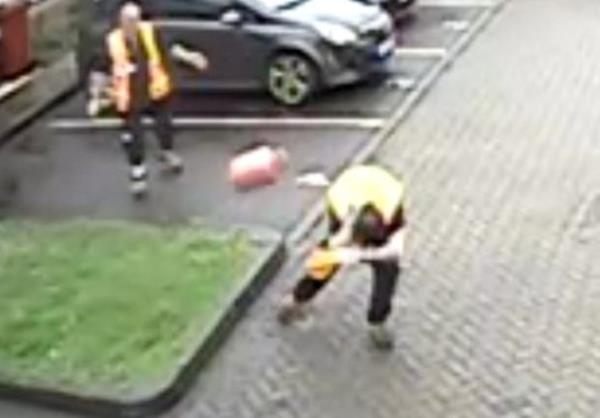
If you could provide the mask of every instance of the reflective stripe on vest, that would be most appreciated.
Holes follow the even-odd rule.
[[[129,110],[131,99],[131,76],[135,71],[135,65],[130,60],[130,54],[127,45],[124,33],[121,29],[115,29],[107,37],[108,50],[112,61],[113,100],[118,111],[125,112]],[[152,100],[159,100],[165,97],[171,92],[172,88],[170,77],[164,65],[162,57],[157,43],[153,26],[147,22],[143,22],[139,24],[139,30],[141,41],[145,50],[148,61],[149,83],[149,95]]]
[[[340,219],[344,219],[352,209],[359,209],[369,204],[373,205],[383,218],[386,223],[391,223],[395,214],[403,201],[404,189],[403,183],[393,175],[381,167],[364,165],[362,166],[354,166],[344,171],[336,181],[332,184],[327,193],[327,203],[335,215]]]

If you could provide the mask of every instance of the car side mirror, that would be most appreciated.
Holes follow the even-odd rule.
[[[228,10],[221,15],[221,17],[220,21],[224,24],[234,26],[242,25],[243,19],[242,13],[237,10]]]

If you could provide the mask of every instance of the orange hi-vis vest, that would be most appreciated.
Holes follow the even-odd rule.
[[[119,28],[109,33],[107,37],[107,46],[112,62],[112,98],[117,110],[122,113],[128,112],[131,104],[131,77],[136,71],[135,64],[131,62],[131,57],[123,31]],[[172,83],[158,45],[153,25],[148,22],[141,22],[139,26],[139,32],[142,44],[145,50],[148,61],[149,83],[149,95],[152,100],[161,100],[170,94],[172,90]]]

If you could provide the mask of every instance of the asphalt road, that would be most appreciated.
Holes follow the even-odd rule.
[[[245,223],[266,225],[286,231],[298,222],[304,211],[319,197],[313,193],[298,190],[294,183],[294,176],[308,168],[317,167],[333,175],[374,135],[375,131],[403,103],[410,91],[479,15],[484,8],[427,6],[416,9],[414,14],[399,24],[397,35],[399,45],[392,76],[386,80],[325,92],[300,109],[287,109],[276,104],[263,94],[190,95],[178,98],[175,105],[176,116],[190,118],[200,122],[211,117],[211,127],[178,131],[178,147],[188,164],[185,174],[178,180],[162,178],[153,171],[151,197],[144,203],[132,202],[127,192],[127,174],[117,139],[117,131],[102,129],[87,131],[53,129],[51,125],[57,122],[80,120],[85,122],[83,94],[76,94],[26,131],[0,154],[0,160],[6,168],[2,174],[14,186],[9,195],[0,200],[0,211],[11,216],[71,217],[75,216],[153,220],[175,220],[202,218],[210,222]],[[234,152],[248,144],[265,140],[283,144],[290,151],[292,165],[283,181],[275,187],[244,194],[237,193],[226,180],[227,161]],[[251,118],[259,125],[244,126],[245,118]],[[266,128],[260,126],[261,120],[275,125]],[[149,150],[154,147],[154,141],[148,137]]]
[[[315,167],[333,175],[372,138],[378,128],[365,126],[364,121],[385,122],[404,101],[410,92],[485,9],[485,7],[448,7],[432,5],[417,8],[413,16],[401,23],[398,29],[399,47],[394,66],[394,73],[388,80],[325,93],[301,109],[289,110],[276,105],[265,96],[258,94],[212,95],[180,98],[176,105],[177,117],[210,118],[218,119],[211,128],[183,129],[178,134],[178,146],[187,163],[185,174],[179,179],[161,178],[152,165],[151,194],[147,202],[133,202],[128,194],[126,168],[119,148],[116,132],[112,130],[72,131],[56,129],[50,125],[59,121],[83,118],[83,102],[81,94],[75,95],[23,133],[0,152],[1,180],[10,186],[3,196],[0,189],[0,212],[8,216],[30,216],[47,218],[88,217],[166,221],[200,218],[212,223],[240,223],[266,225],[288,232],[319,197],[315,192],[299,191],[293,182],[297,173]],[[238,193],[226,181],[226,163],[236,150],[250,143],[265,140],[282,144],[290,151],[292,168],[278,185],[249,193]],[[0,416],[48,418],[65,415],[26,406],[0,403]],[[267,128],[227,122],[219,125],[218,118],[251,118],[282,123]],[[342,127],[332,122],[344,120]],[[148,141],[151,150],[154,142]],[[286,125],[293,118],[294,124]]]

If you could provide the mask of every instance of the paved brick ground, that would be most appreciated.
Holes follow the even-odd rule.
[[[388,357],[369,350],[363,338],[364,294],[370,288],[365,269],[344,277],[318,301],[318,320],[309,326],[281,331],[273,322],[271,302],[288,284],[295,266],[291,265],[258,305],[173,417],[440,417],[594,417],[600,407],[600,305],[600,263],[594,261],[600,247],[600,233],[594,235],[600,214],[593,195],[600,191],[600,107],[595,103],[600,94],[600,4],[594,0],[513,0],[378,155],[385,162],[403,171],[410,186],[410,217],[413,224],[408,265],[398,297],[394,325],[399,337],[399,347]]]
[[[369,349],[363,335],[365,294],[370,288],[366,269],[347,274],[322,296],[315,308],[318,320],[298,328],[280,329],[274,322],[272,305],[298,269],[293,261],[249,314],[190,394],[168,418],[219,418],[300,417],[305,418],[370,417],[393,418],[504,417],[595,417],[600,408],[600,263],[594,260],[600,249],[600,125],[600,109],[595,100],[600,94],[600,4],[595,0],[514,0],[444,78],[379,154],[380,159],[404,172],[410,187],[411,250],[392,322],[399,336],[397,351],[387,356]]]

